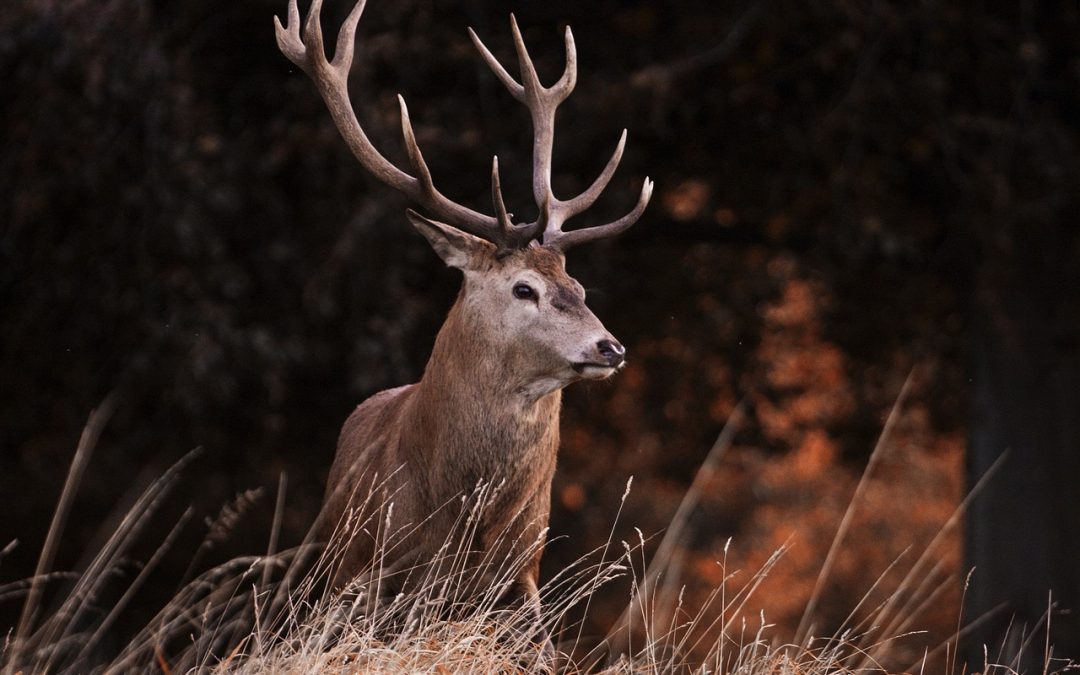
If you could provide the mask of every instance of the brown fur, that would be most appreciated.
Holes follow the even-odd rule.
[[[577,327],[591,349],[598,336],[611,338],[585,305],[580,285],[566,274],[561,252],[536,246],[498,258],[491,246],[472,239],[456,241],[452,256],[470,248],[465,283],[437,337],[422,379],[417,383],[377,393],[357,407],[343,426],[329,479],[319,532],[328,541],[350,507],[361,509],[360,519],[370,518],[364,531],[351,537],[335,577],[335,586],[343,586],[373,564],[382,522],[393,501],[391,529],[424,523],[380,563],[387,569],[428,563],[451,534],[460,512],[460,496],[470,494],[481,481],[499,487],[495,500],[487,506],[475,539],[468,546],[501,562],[525,553],[541,538],[548,522],[551,484],[556,464],[562,387],[579,377],[566,375],[567,361],[543,346],[550,336],[526,334],[510,341],[491,325],[492,303],[523,311],[508,291],[517,275],[535,273],[545,282],[536,307],[536,316]],[[537,593],[540,547],[518,572],[509,601],[523,600],[538,608]],[[536,395],[536,382],[554,376],[558,384]],[[387,584],[384,593],[399,590],[394,584]],[[441,239],[433,239],[446,259]]]

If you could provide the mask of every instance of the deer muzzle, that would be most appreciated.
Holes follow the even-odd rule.
[[[598,341],[594,346],[588,360],[572,364],[573,369],[581,376],[592,379],[602,379],[611,375],[625,363],[626,350],[620,343],[612,338],[605,338]]]

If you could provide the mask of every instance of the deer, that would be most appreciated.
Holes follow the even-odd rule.
[[[532,191],[539,214],[534,221],[516,222],[503,200],[497,155],[491,163],[490,188],[494,215],[484,214],[449,199],[437,189],[414,134],[404,97],[398,96],[402,134],[412,174],[400,169],[375,148],[358,121],[348,90],[356,30],[366,0],[357,1],[340,27],[332,59],[327,59],[320,22],[321,0],[314,0],[302,25],[296,0],[290,0],[285,26],[274,16],[277,43],[282,53],[315,83],[344,142],[366,171],[407,198],[427,215],[408,208],[407,219],[447,265],[463,272],[462,286],[437,336],[420,380],[375,394],[355,407],[341,430],[317,526],[321,541],[330,541],[347,514],[358,509],[368,514],[392,511],[395,522],[411,526],[410,536],[384,564],[404,568],[435,556],[461,517],[445,506],[485,481],[498,487],[471,536],[470,547],[492,559],[524,557],[505,590],[505,602],[525,607],[539,618],[539,568],[549,519],[552,484],[559,445],[562,389],[578,381],[607,379],[626,364],[626,350],[586,305],[584,287],[565,271],[565,252],[572,247],[623,233],[643,215],[654,187],[646,176],[636,204],[622,217],[602,225],[564,230],[567,221],[590,208],[607,186],[621,160],[627,137],[625,128],[612,155],[594,182],[576,197],[560,200],[552,191],[552,152],[556,109],[574,89],[577,77],[576,45],[569,26],[565,31],[566,67],[560,79],[550,87],[542,86],[513,14],[511,24],[521,81],[512,77],[471,28],[468,33],[480,56],[513,97],[528,108],[533,128]],[[341,588],[370,568],[379,546],[374,526],[354,533],[343,547],[332,585]]]

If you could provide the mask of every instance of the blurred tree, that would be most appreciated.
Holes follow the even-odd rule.
[[[974,572],[965,611],[969,620],[985,619],[967,640],[969,665],[982,667],[984,645],[1005,664],[1019,658],[1022,672],[1039,672],[1043,668],[1046,625],[1056,657],[1080,658],[1080,494],[1075,487],[1080,478],[1080,229],[1080,202],[1077,133],[1080,129],[1080,101],[1075,83],[1080,72],[1080,51],[1071,37],[1080,25],[1078,8],[1020,2],[1016,7],[988,9],[980,16],[976,68],[984,69],[982,116],[967,118],[958,132],[984,136],[984,144],[967,143],[961,159],[966,175],[957,211],[975,261],[972,267],[970,319],[973,414],[968,452],[969,486],[973,486],[1005,452],[1008,457],[975,500],[967,519],[967,555]]]
[[[968,465],[972,485],[1006,452],[1007,458],[974,501],[968,517],[968,557],[974,573],[966,611],[969,619],[992,616],[970,636],[969,664],[981,664],[984,643],[992,654],[1004,653],[1003,663],[1011,663],[1027,638],[1039,636],[1024,648],[1021,672],[1040,672],[1044,663],[1042,630],[1048,623],[1055,656],[1080,658],[1080,490],[1080,358],[1080,237],[1072,220],[1060,223],[1023,223],[1007,229],[1010,236],[986,253],[979,267],[972,316],[974,407]]]

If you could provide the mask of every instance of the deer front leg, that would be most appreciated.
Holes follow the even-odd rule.
[[[540,662],[545,665],[553,663],[556,657],[556,651],[547,630],[542,621],[542,611],[539,591],[536,581],[536,571],[529,570],[517,583],[520,595],[520,601],[524,610],[519,616],[524,629],[524,634],[528,635],[532,641],[541,648]]]

